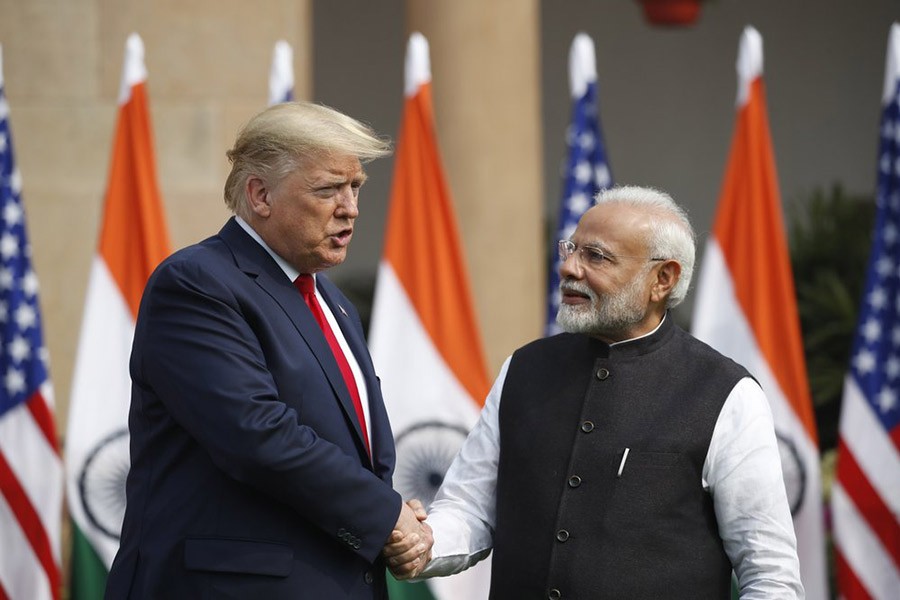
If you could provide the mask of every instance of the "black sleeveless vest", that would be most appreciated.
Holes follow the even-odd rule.
[[[531,343],[513,354],[500,402],[500,451],[497,488],[497,513],[492,566],[491,599],[552,598],[585,600],[671,598],[729,598],[731,567],[720,538],[710,495],[701,488],[701,472],[716,421],[729,392],[740,379],[749,375],[746,370],[673,325],[671,314],[653,335],[612,347],[584,335],[563,334]]]

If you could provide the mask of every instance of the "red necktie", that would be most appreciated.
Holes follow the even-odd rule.
[[[338,365],[353,402],[367,451],[371,458],[371,451],[369,444],[365,417],[357,385],[349,364],[322,310],[315,293],[315,282],[310,274],[301,274],[294,282],[323,332]]]

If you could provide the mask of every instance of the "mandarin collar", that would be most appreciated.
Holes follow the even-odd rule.
[[[667,311],[658,326],[651,332],[635,338],[609,344],[595,338],[590,338],[592,347],[598,356],[606,358],[621,358],[634,357],[649,354],[665,344],[673,332],[673,321]]]

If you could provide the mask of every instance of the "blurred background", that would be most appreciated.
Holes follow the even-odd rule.
[[[295,97],[328,104],[396,139],[403,105],[403,63],[408,34],[418,30],[430,41],[437,136],[455,207],[491,379],[513,349],[543,333],[547,266],[554,250],[571,104],[568,71],[569,46],[577,32],[589,33],[596,46],[600,116],[614,182],[654,186],[666,191],[687,208],[703,243],[713,222],[734,127],[738,38],[746,24],[758,28],[764,43],[764,75],[774,152],[800,296],[805,278],[819,268],[832,269],[856,301],[871,231],[887,38],[891,23],[900,17],[900,5],[894,0],[705,0],[698,21],[686,26],[659,26],[647,21],[640,0],[379,0],[193,0],[0,0],[0,31],[7,98],[28,223],[56,399],[55,416],[61,439],[66,429],[69,392],[91,260],[95,252],[108,172],[126,36],[136,31],[144,40],[158,176],[173,247],[179,248],[215,234],[228,217],[221,194],[228,166],[224,156],[241,124],[265,106],[273,44],[283,38],[294,49]],[[370,177],[362,192],[361,213],[348,260],[330,274],[356,301],[367,318],[384,236],[393,162],[387,158],[366,166]],[[822,450],[835,446],[840,390],[855,318],[855,305],[848,310],[846,338],[825,340],[833,346],[820,374],[810,373]],[[693,293],[674,317],[689,328]],[[801,299],[801,317],[821,321],[823,313],[806,313]]]
[[[296,97],[332,105],[396,139],[403,102],[403,60],[408,33],[420,30],[430,42],[437,135],[456,210],[492,377],[512,349],[539,335],[543,328],[546,270],[561,192],[566,130],[571,110],[568,76],[568,47],[579,30],[591,34],[596,46],[600,112],[610,166],[615,182],[651,185],[669,192],[688,209],[698,232],[705,235],[714,216],[734,124],[737,81],[735,70],[739,34],[750,23],[763,35],[767,100],[782,197],[787,205],[838,183],[850,193],[874,195],[878,127],[888,29],[900,10],[891,0],[850,3],[839,0],[716,0],[704,2],[698,22],[686,27],[658,27],[647,21],[637,0],[536,1],[310,0],[200,0],[188,3],[172,0],[0,0],[0,31],[8,102],[41,296],[60,426],[66,419],[68,393],[90,262],[98,236],[126,38],[134,30],[144,39],[158,174],[173,246],[182,247],[215,233],[227,217],[221,191],[228,165],[224,155],[241,124],[266,105],[268,76],[274,42],[285,38],[294,48]],[[349,259],[332,274],[340,284],[371,289],[381,251],[393,162],[388,159],[369,164],[361,214]],[[683,324],[689,319],[691,297],[677,313]]]

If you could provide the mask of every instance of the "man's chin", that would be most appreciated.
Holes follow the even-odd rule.
[[[557,314],[557,323],[564,332],[572,333],[592,334],[596,328],[596,325],[593,311],[587,308],[577,308],[566,305],[562,305]]]
[[[343,263],[347,256],[346,249],[341,249],[339,250],[329,252],[322,257],[321,264],[322,265],[321,270],[329,269],[337,266]]]

